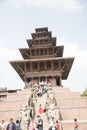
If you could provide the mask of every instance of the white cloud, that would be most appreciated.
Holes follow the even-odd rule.
[[[20,53],[19,50],[13,50],[6,48],[2,45],[6,44],[1,40],[0,41],[0,60],[5,61],[10,60],[14,59],[13,60],[17,59],[21,59],[22,58]]]
[[[66,42],[65,43],[65,39],[64,41],[61,39],[62,40],[58,39],[58,44],[60,45],[64,45],[64,56],[76,56],[78,52],[79,49],[77,44],[74,44]]]
[[[6,48],[0,48],[0,59],[5,60],[10,60],[14,59],[12,60],[16,59],[14,60],[21,59],[22,58],[20,53],[18,52],[20,51],[14,50],[10,50]]]
[[[81,6],[83,5],[79,4],[79,0],[9,0],[10,2],[20,8],[21,7],[24,5],[29,6],[33,6],[47,8],[58,10],[63,10],[76,11],[81,9],[83,7]]]
[[[14,60],[18,60],[22,59],[20,52],[15,50],[10,50],[6,48],[0,48],[0,72],[1,76],[0,81],[0,87],[7,87],[9,89],[16,89],[20,87],[20,89],[23,85],[22,86],[23,82],[22,81],[12,67],[9,62],[9,61]]]
[[[71,88],[71,90],[76,91],[80,91],[80,92],[84,90],[87,86],[87,64],[86,60],[87,56],[87,50],[83,50],[79,49],[79,48],[78,44],[73,43],[69,43],[62,40],[59,40],[59,43],[57,44],[64,45],[64,57],[75,57],[75,59],[72,66],[68,79],[65,81],[63,81],[64,85],[65,86]]]

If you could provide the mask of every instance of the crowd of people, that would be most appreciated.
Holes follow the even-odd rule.
[[[28,83],[26,83],[25,88],[32,88],[32,86],[36,88],[37,92],[37,95],[40,97],[45,93],[47,92],[49,86],[51,86],[51,84],[48,80],[48,82],[42,80],[41,82],[37,82],[33,83],[31,81]]]
[[[0,130],[22,130],[22,126],[21,121],[17,120],[14,122],[12,117],[11,119],[10,117],[9,122],[10,123],[5,123],[5,121],[3,119],[2,122],[0,124]]]
[[[5,122],[3,119],[2,122],[0,124],[0,130],[24,130],[21,122],[22,121],[16,120],[14,123],[13,118],[10,118],[9,123],[5,123]],[[43,120],[42,120],[40,115],[37,115],[38,120],[36,121],[38,122],[34,122],[34,120],[31,120],[29,126],[28,130],[33,130],[38,129],[39,130],[43,130]]]
[[[34,84],[35,88],[36,86],[37,92],[38,97],[40,97],[45,93],[46,93],[50,84],[51,83],[48,83],[43,81],[41,82],[38,83],[38,82]]]
[[[52,116],[49,124],[49,130],[61,130],[61,125],[59,121],[57,119],[56,122]]]
[[[15,123],[13,120],[13,118],[10,118],[9,123],[5,123],[5,122],[3,119],[2,122],[0,124],[0,130],[23,130],[22,127],[21,121],[17,120],[16,121]],[[34,120],[31,120],[29,126],[28,130],[35,130],[35,129],[39,130],[43,130],[43,118],[42,120],[41,116],[42,115],[37,115],[37,120],[38,118],[37,122],[34,122]],[[48,130],[61,130],[61,124],[57,119],[55,122],[54,118],[51,118],[49,125],[49,126]],[[76,117],[74,120],[74,130],[79,130],[79,126]],[[40,114],[44,113],[42,112],[40,112]]]
[[[42,105],[41,103],[39,106],[37,118],[38,118],[37,122],[34,122],[34,120],[31,120],[29,127],[29,130],[33,130],[38,129],[39,130],[43,130],[43,119],[41,118],[44,112],[45,114],[46,111]],[[49,121],[49,126],[48,130],[61,130],[61,123],[57,120],[55,120],[52,116],[51,119]]]

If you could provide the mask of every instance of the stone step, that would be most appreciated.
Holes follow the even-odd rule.
[[[38,112],[40,103],[44,109],[46,101],[46,95],[45,93],[42,97],[38,97],[37,100],[36,105],[35,103],[35,107],[36,113],[35,122],[37,122],[37,116],[39,113]],[[48,126],[49,126],[46,115],[46,113],[44,113],[40,114],[40,115],[43,120],[43,128],[46,130],[48,130]]]
[[[63,130],[73,130],[74,128],[74,121],[72,120],[65,120],[61,122],[62,124]],[[87,120],[78,120],[79,128],[81,130],[87,130]]]

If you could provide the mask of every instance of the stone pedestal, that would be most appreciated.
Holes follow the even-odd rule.
[[[21,130],[29,130],[28,125],[28,121],[22,123],[23,127],[23,129]]]

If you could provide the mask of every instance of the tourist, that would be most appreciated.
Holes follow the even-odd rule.
[[[10,122],[8,124],[6,128],[6,130],[16,130],[16,126],[14,122],[13,123],[13,118],[10,118]]]
[[[44,93],[46,93],[48,89],[47,86],[47,84],[45,84],[44,87]]]
[[[39,114],[41,114],[45,111],[44,110],[41,104],[39,106],[39,111],[38,109]]]
[[[52,116],[49,123],[49,130],[55,130],[55,125],[54,118]]]
[[[29,130],[35,130],[35,125],[34,120],[31,120],[29,126]]]
[[[74,120],[74,130],[79,130],[78,127],[78,123],[76,117]]]
[[[38,92],[37,93],[38,97],[41,97],[42,95],[42,89],[40,85],[38,88]]]
[[[61,125],[57,119],[56,122],[55,126],[56,130],[61,130]]]
[[[20,125],[19,130],[22,130],[22,125],[21,120],[19,121]]]
[[[42,120],[40,115],[38,115],[37,118],[38,118],[38,122],[36,124],[36,128],[39,130],[43,130],[43,120]]]
[[[6,124],[3,119],[2,122],[0,124],[0,130],[6,130]]]
[[[16,130],[20,130],[20,124],[19,120],[16,120]]]

